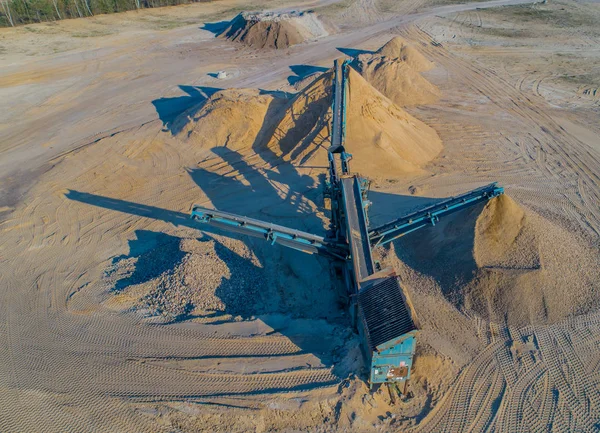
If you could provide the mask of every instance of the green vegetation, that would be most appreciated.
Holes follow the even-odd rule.
[[[344,11],[350,7],[356,0],[341,0],[341,1],[323,6],[321,6],[314,8],[314,11],[319,13],[319,14],[324,16],[331,17],[336,15]]]
[[[587,74],[566,74],[558,77],[559,80],[576,85],[581,86],[600,87],[600,74],[589,73]]]
[[[590,14],[586,7],[591,8],[597,8],[592,5],[583,7],[575,3],[569,3],[553,2],[548,4],[507,6],[485,10],[490,14],[500,16],[510,22],[547,24],[549,27],[571,29],[571,28],[586,27],[592,29],[598,29],[598,22],[595,14]]]
[[[145,8],[151,8],[207,1],[212,0],[0,0],[0,26],[15,26],[43,22],[50,22],[62,19],[84,17],[100,14],[105,14]]]

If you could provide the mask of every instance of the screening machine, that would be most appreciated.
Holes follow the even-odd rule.
[[[373,258],[373,248],[387,244],[400,237],[427,226],[434,226],[440,218],[475,204],[487,201],[503,193],[503,189],[494,183],[421,209],[376,228],[369,228],[367,213],[370,202],[366,199],[370,181],[350,171],[349,164],[352,156],[344,148],[345,137],[347,85],[346,81],[348,62],[336,60],[334,66],[333,100],[331,126],[331,144],[328,150],[328,178],[325,185],[325,197],[330,200],[331,214],[330,230],[325,237],[250,218],[194,205],[191,216],[199,222],[247,235],[263,238],[273,244],[278,244],[308,253],[325,256],[343,265],[343,281],[348,291],[351,317],[361,338],[363,352],[370,366],[369,381],[371,385],[383,383],[395,383],[402,390],[410,376],[415,348],[418,323],[409,298],[401,286],[399,277],[392,268],[381,269]]]

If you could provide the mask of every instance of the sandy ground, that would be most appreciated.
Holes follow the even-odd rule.
[[[228,0],[202,4],[1,31],[0,114],[1,225],[0,282],[0,431],[9,431],[427,431],[599,431],[599,314],[593,300],[578,299],[576,288],[597,292],[600,222],[599,62],[598,4],[567,1],[520,7],[517,1],[484,2],[466,5],[381,1],[305,2],[339,26],[339,33],[278,52],[257,50],[214,37],[210,24],[256,6]],[[457,298],[465,261],[494,262],[478,239],[481,208],[458,216],[434,230],[398,242],[379,255],[399,269],[422,321],[411,400],[392,403],[384,389],[370,395],[360,377],[364,372],[355,337],[323,260],[218,232],[201,232],[187,216],[192,202],[319,232],[326,217],[319,181],[324,167],[268,148],[212,149],[181,138],[181,114],[224,88],[261,88],[264,95],[295,91],[293,84],[349,50],[375,50],[397,34],[411,42],[436,66],[422,75],[442,92],[438,101],[405,109],[437,132],[443,143],[442,152],[415,172],[366,174],[372,177],[373,223],[383,222],[408,209],[497,180],[525,213],[530,229],[520,242],[537,247],[538,255],[515,247],[507,275],[535,279],[540,271],[563,269],[562,298],[541,279],[522,304],[543,293],[545,314],[504,318]],[[139,296],[157,292],[171,302],[171,287],[182,279],[205,283],[212,296],[181,320],[155,314],[162,304],[137,305]],[[218,81],[212,74],[225,69],[231,78]],[[274,0],[269,8],[299,7]],[[188,300],[178,297],[179,314]]]

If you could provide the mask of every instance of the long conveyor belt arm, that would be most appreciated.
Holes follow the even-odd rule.
[[[191,216],[196,221],[220,228],[246,235],[263,238],[272,244],[278,244],[310,254],[317,254],[330,257],[345,259],[348,255],[347,247],[319,236],[291,228],[225,212],[193,205]]]
[[[370,242],[373,247],[384,245],[402,236],[429,225],[434,225],[438,222],[440,217],[448,215],[481,202],[484,202],[504,193],[504,189],[497,186],[497,183],[493,183],[458,196],[456,196],[406,215],[380,227],[370,230],[369,235]]]

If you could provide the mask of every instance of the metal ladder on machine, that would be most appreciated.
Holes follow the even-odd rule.
[[[311,254],[317,254],[342,263],[345,269],[345,281],[351,301],[350,311],[363,342],[363,351],[371,366],[369,381],[372,385],[379,383],[406,384],[409,378],[416,341],[415,334],[417,328],[414,313],[394,271],[389,269],[380,272],[373,261],[372,249],[389,243],[400,237],[425,227],[435,225],[441,218],[481,202],[485,202],[503,193],[503,189],[494,183],[415,211],[379,227],[369,228],[367,213],[369,203],[367,199],[369,180],[350,172],[349,163],[352,156],[345,150],[345,135],[348,62],[336,60],[334,66],[331,145],[328,149],[328,177],[325,187],[325,195],[331,202],[330,230],[322,236],[251,218],[194,205],[190,217],[201,223],[242,234],[263,238],[272,244],[277,244]]]

